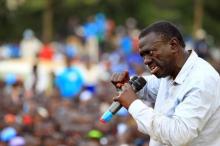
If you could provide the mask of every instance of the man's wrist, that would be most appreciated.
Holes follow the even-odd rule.
[[[129,108],[131,105],[136,99],[130,99],[130,101],[128,101],[126,105],[123,106],[127,109],[129,109]]]

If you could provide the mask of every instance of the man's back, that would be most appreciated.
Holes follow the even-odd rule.
[[[199,74],[195,75],[197,82],[199,82],[199,80],[205,80],[203,86],[204,84],[204,89],[205,89],[209,92],[205,92],[211,95],[203,95],[208,97],[210,97],[206,99],[212,101],[210,106],[210,110],[208,110],[203,120],[208,122],[204,122],[204,125],[202,125],[201,129],[198,133],[198,137],[194,139],[192,143],[188,145],[191,146],[219,146],[220,144],[220,95],[220,78],[218,73],[207,63],[203,60],[201,59],[200,58],[196,64],[195,69],[197,69]]]

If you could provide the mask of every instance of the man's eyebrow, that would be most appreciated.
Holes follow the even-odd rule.
[[[140,56],[144,56],[145,54],[149,54],[152,49],[148,48],[144,49],[140,51]]]

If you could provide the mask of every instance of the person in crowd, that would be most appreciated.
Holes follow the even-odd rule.
[[[80,69],[76,66],[77,65],[72,64],[72,60],[76,61],[74,59],[67,56],[66,55],[65,62],[65,67],[63,71],[57,75],[55,79],[55,83],[57,87],[58,88],[61,95],[64,99],[73,99],[77,97],[80,93],[82,89],[84,86],[84,79]]]
[[[23,34],[23,37],[20,43],[21,55],[22,58],[32,61],[33,59],[34,57],[35,59],[36,54],[38,54],[42,46],[43,46],[41,41],[35,36],[34,31],[30,29],[26,29]]]
[[[194,43],[194,49],[195,51],[198,55],[200,57],[207,60],[208,59],[210,58],[210,53],[209,46],[206,39],[206,34],[204,30],[200,29],[196,32],[196,39]]]

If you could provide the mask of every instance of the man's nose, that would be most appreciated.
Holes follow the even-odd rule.
[[[152,62],[152,58],[150,56],[146,55],[145,57],[144,55],[144,64],[147,65]]]

